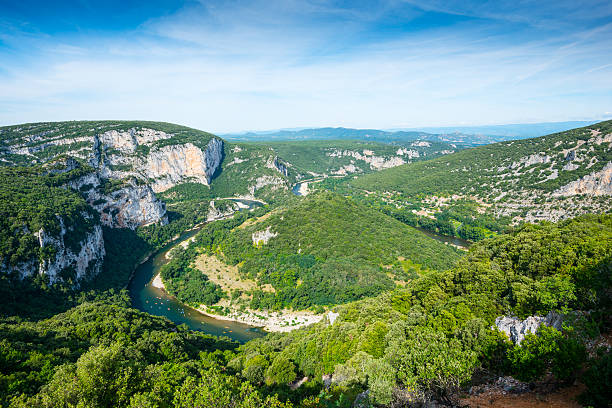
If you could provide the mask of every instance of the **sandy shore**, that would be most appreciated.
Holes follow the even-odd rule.
[[[153,287],[166,290],[165,289],[165,287],[161,277],[160,273],[158,273],[153,280],[152,283],[151,283]]]
[[[233,311],[228,315],[218,315],[213,313],[203,305],[196,311],[215,319],[223,321],[232,321],[247,324],[252,326],[263,327],[264,330],[270,332],[287,332],[316,323],[323,319],[324,315],[318,315],[309,311],[299,311],[285,310],[277,312],[256,311],[248,309],[244,312]],[[166,289],[161,277],[158,273],[151,283],[153,287],[161,289]]]
[[[219,315],[212,313],[203,306],[195,310],[203,314],[218,320],[231,321],[262,327],[265,331],[272,332],[287,332],[316,323],[322,320],[325,315],[318,315],[308,311],[299,311],[285,310],[277,312],[255,311],[248,309],[243,313],[236,311],[230,312],[230,315]]]

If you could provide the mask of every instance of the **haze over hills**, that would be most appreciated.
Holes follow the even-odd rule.
[[[221,136],[229,140],[244,141],[271,141],[294,140],[369,140],[387,143],[403,143],[418,140],[423,140],[452,143],[456,145],[471,146],[486,144],[502,141],[534,137],[567,130],[592,124],[597,121],[570,121],[566,122],[556,122],[500,125],[408,128],[383,130],[369,129],[354,129],[337,127],[290,129],[267,131],[221,134]]]

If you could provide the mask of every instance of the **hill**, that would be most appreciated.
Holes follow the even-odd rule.
[[[598,334],[609,331],[610,298],[612,242],[612,216],[585,216],[555,224],[527,225],[508,234],[476,244],[451,270],[423,274],[402,288],[371,298],[336,307],[334,318],[287,334],[276,334],[252,341],[243,346],[239,366],[246,370],[252,364],[267,365],[281,355],[294,363],[296,371],[309,378],[327,377],[332,385],[345,389],[359,384],[359,390],[368,389],[370,401],[382,405],[425,404],[432,399],[441,399],[451,406],[461,386],[465,390],[490,376],[496,379],[501,376],[512,375],[525,381],[554,378],[558,381],[572,381],[586,359],[585,347],[603,340]],[[539,337],[528,334],[522,345],[512,344],[501,330],[500,316],[544,316],[551,311],[565,313],[563,335],[555,328],[541,327]],[[591,394],[601,399],[605,394],[592,389]],[[608,380],[611,374],[600,372]],[[598,384],[608,381],[600,378]]]
[[[321,176],[332,176],[367,173],[416,161],[425,160],[433,158],[456,151],[458,148],[448,143],[417,140],[407,143],[398,143],[390,144],[366,141],[331,140],[325,141],[305,140],[301,141],[271,142],[253,145],[269,147],[289,165],[289,169],[297,175],[297,180]]]
[[[330,127],[299,129],[286,129],[271,131],[249,132],[220,135],[228,140],[241,141],[255,141],[264,142],[295,140],[352,140],[373,141],[387,143],[406,143],[421,140],[436,142],[451,143],[462,147],[482,145],[502,141],[542,136],[551,133],[558,132],[595,123],[595,121],[572,121],[562,122],[476,126],[430,127],[386,130],[368,129],[334,128]]]
[[[235,220],[211,224],[203,229],[184,253],[178,255],[166,267],[161,277],[180,282],[192,279],[185,275],[192,271],[183,265],[194,265],[197,257],[204,253],[206,262],[197,263],[202,272],[214,281],[223,282],[223,273],[230,273],[225,266],[216,264],[210,257],[216,257],[225,265],[237,267],[239,277],[233,287],[226,285],[226,297],[236,300],[233,310],[244,304],[253,309],[268,309],[279,310],[284,308],[303,309],[318,305],[332,305],[375,295],[405,283],[422,271],[431,269],[440,270],[448,268],[460,257],[460,252],[429,237],[422,233],[387,216],[332,193],[322,193],[309,196],[286,207],[277,209],[261,217],[244,222]],[[187,286],[170,282],[170,287],[179,288],[174,294],[189,302]],[[247,281],[256,283],[247,289],[240,283]],[[240,298],[241,293],[230,292],[241,287],[246,296]]]
[[[477,206],[480,212],[489,214],[496,218],[507,217],[515,223],[520,221],[555,220],[566,218],[589,212],[610,212],[612,188],[610,177],[612,173],[612,120],[593,125],[537,138],[504,142],[465,150],[429,161],[409,164],[347,181],[348,186],[363,193],[368,192],[396,203],[409,202],[421,213],[430,216],[461,200],[469,200]]]

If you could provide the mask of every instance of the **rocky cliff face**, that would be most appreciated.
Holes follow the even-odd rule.
[[[372,170],[379,170],[399,166],[406,163],[406,162],[403,158],[398,156],[387,158],[374,155],[373,151],[364,149],[361,153],[357,151],[345,150],[335,150],[327,155],[331,157],[349,157],[366,162]],[[398,149],[398,154],[403,155],[403,151]],[[418,158],[418,151],[416,156]]]
[[[91,138],[92,148],[81,151],[73,152],[74,156],[85,159],[96,171],[71,183],[70,187],[83,193],[89,203],[100,212],[102,222],[110,227],[134,228],[156,223],[167,224],[165,204],[155,195],[183,182],[189,181],[209,185],[213,175],[220,165],[223,158],[223,142],[213,136],[203,149],[192,143],[182,143],[166,144],[174,135],[161,131],[145,128],[138,129],[133,128],[126,131],[110,130],[95,135]],[[110,182],[115,184],[120,181],[119,186],[111,191],[103,187]]]
[[[223,142],[218,139],[212,139],[203,151],[198,147],[191,143],[180,145],[173,145],[162,147],[161,149],[150,152],[147,157],[146,162],[139,165],[140,169],[151,179],[155,180],[152,186],[155,192],[161,192],[166,190],[183,181],[191,181],[209,185],[213,174],[218,168],[222,160]]]
[[[22,278],[39,274],[47,275],[52,283],[62,280],[76,282],[95,275],[101,270],[105,252],[101,225],[117,228],[135,228],[152,224],[164,224],[168,222],[165,204],[155,195],[183,182],[190,181],[208,185],[223,160],[223,141],[207,133],[170,124],[159,124],[164,131],[136,125],[126,130],[124,122],[67,122],[54,125],[41,124],[11,129],[7,144],[0,147],[0,162],[10,165],[29,163],[41,166],[42,175],[62,175],[62,188],[71,189],[80,193],[89,205],[99,213],[99,218],[86,234],[59,220],[62,231],[23,232],[35,237],[41,249],[41,262],[36,257],[15,266],[0,265],[0,271],[15,273]],[[210,214],[213,218],[221,214],[214,207]],[[38,131],[41,127],[50,130]]]
[[[165,205],[154,193],[150,186],[143,184],[138,184],[133,179],[114,191],[106,192],[103,187],[104,180],[97,171],[68,182],[69,187],[82,193],[87,202],[99,212],[101,221],[104,225],[115,228],[129,228],[134,229],[138,227],[158,223],[164,225],[168,222]]]
[[[3,267],[3,272],[15,273],[22,279],[36,274],[48,276],[51,284],[61,281],[73,280],[75,286],[79,286],[81,280],[95,276],[102,270],[103,260],[105,256],[105,250],[101,225],[95,225],[87,232],[82,240],[77,243],[76,248],[67,243],[69,236],[72,232],[65,224],[63,219],[59,218],[61,229],[58,235],[53,235],[42,229],[35,233],[40,248],[50,250],[52,255],[40,261],[33,259],[27,261],[13,267]]]
[[[592,173],[565,185],[560,188],[553,193],[554,196],[571,196],[585,194],[596,196],[605,195],[612,195],[612,162],[609,162],[602,170]]]
[[[266,165],[266,167],[273,169],[277,171],[287,178],[288,174],[288,165],[283,162],[276,156],[275,156],[269,160]]]

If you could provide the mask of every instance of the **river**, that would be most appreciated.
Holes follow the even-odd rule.
[[[137,268],[128,286],[133,306],[138,309],[153,315],[166,317],[176,324],[186,324],[190,329],[200,331],[217,336],[226,336],[241,343],[256,338],[264,336],[265,332],[260,328],[236,322],[219,320],[205,315],[190,307],[185,305],[163,290],[152,286],[152,280],[159,272],[161,267],[168,262],[166,254],[174,247],[196,235],[202,227],[199,227],[186,233],[157,252]],[[239,200],[250,208],[257,204],[246,200]]]
[[[440,242],[447,244],[451,244],[458,247],[462,249],[468,249],[472,244],[471,242],[461,238],[457,237],[442,235],[436,234],[430,231],[417,227],[412,227],[420,231],[426,235]]]
[[[168,262],[166,255],[174,247],[196,235],[202,229],[202,225],[184,234],[161,249],[146,261],[137,267],[128,287],[133,306],[138,309],[153,315],[166,317],[176,324],[186,324],[190,329],[200,331],[217,336],[226,336],[241,343],[264,336],[265,332],[260,328],[236,322],[220,320],[205,315],[182,303],[162,289],[157,288],[152,285],[153,278],[159,273],[162,266]],[[436,235],[426,230],[418,229],[427,235],[439,241],[463,247],[468,247],[470,243],[459,238]],[[233,199],[239,201],[249,209],[262,204],[255,201]]]

